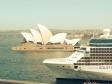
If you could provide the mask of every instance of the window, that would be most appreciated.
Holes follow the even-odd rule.
[[[79,66],[74,66],[74,69],[77,69],[78,67]]]

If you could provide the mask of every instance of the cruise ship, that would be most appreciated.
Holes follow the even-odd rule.
[[[91,79],[96,80],[94,79],[101,80],[112,80],[112,35],[110,35],[110,29],[104,29],[103,33],[105,34],[98,36],[100,37],[92,37],[86,46],[81,46],[80,49],[76,50],[73,54],[68,57],[64,58],[60,58],[48,59],[44,60],[43,63],[54,72],[56,73],[56,77],[61,78],[73,78],[86,79],[93,80]]]

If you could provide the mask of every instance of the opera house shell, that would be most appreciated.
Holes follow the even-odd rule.
[[[22,34],[25,39],[26,42],[34,42],[34,41],[33,37],[31,33],[22,32],[21,34]]]
[[[45,26],[38,24],[37,27],[38,25],[38,30],[36,29],[30,29],[30,33],[25,32],[21,32],[21,33],[24,38],[24,42],[18,47],[14,47],[12,48],[13,50],[22,51],[28,51],[28,50],[32,51],[36,50],[34,51],[45,51],[43,50],[48,51],[60,50],[67,51],[74,51],[74,45],[78,43],[80,40],[81,39],[74,39],[72,40],[66,39],[67,35],[67,33],[60,33],[53,35],[51,31],[46,28]]]

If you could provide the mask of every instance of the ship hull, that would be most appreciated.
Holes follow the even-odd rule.
[[[84,68],[84,65],[81,70],[77,70],[73,69],[74,66],[73,65],[63,64],[64,65],[56,64],[57,65],[51,64],[47,64],[47,65],[53,72],[54,73],[55,73],[57,78],[73,78],[80,79],[95,80],[112,80],[112,74],[110,69],[110,73],[108,69],[106,72],[103,70],[99,70],[96,68],[95,70],[97,71],[93,71],[93,68],[91,71],[90,69],[92,66],[88,67],[87,65],[87,67],[88,69]],[[95,66],[93,66],[93,67],[97,67]]]

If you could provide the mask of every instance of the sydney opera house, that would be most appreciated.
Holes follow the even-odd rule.
[[[73,51],[80,46],[80,42],[79,44],[80,39],[71,39],[73,40],[66,39],[67,35],[67,33],[60,33],[53,35],[51,31],[46,28],[45,26],[38,24],[38,30],[36,29],[30,29],[30,33],[26,32],[21,32],[21,33],[24,38],[24,40],[21,45],[17,47],[13,47],[12,49],[14,50],[21,51],[54,51],[58,50],[69,51]]]

